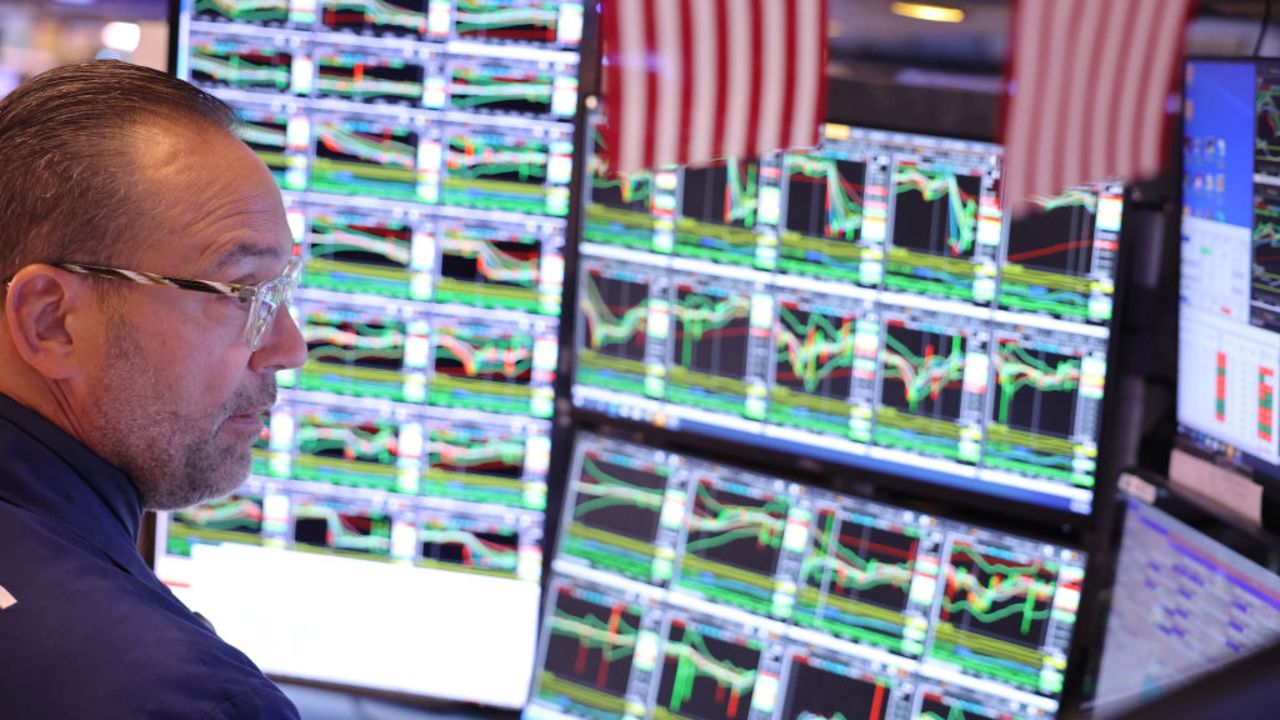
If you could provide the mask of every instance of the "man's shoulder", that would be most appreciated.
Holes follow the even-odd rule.
[[[15,602],[0,612],[0,692],[7,709],[30,709],[28,716],[88,717],[296,718],[292,705],[249,659],[205,628],[173,595],[151,578],[136,577],[87,545],[36,517],[0,502],[0,585]]]

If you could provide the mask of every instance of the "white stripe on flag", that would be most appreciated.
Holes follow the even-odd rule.
[[[1084,7],[1079,10],[1080,18],[1076,28],[1077,36],[1080,40],[1079,51],[1074,53],[1073,69],[1069,91],[1066,96],[1064,111],[1065,124],[1060,134],[1064,147],[1086,148],[1091,129],[1086,123],[1087,110],[1090,106],[1090,92],[1095,80],[1089,71],[1102,29],[1104,4],[1110,0],[1081,0]],[[1067,152],[1062,170],[1066,177],[1088,177],[1085,167],[1086,159],[1083,152]]]
[[[1010,103],[1011,118],[1006,129],[1006,158],[1013,158],[1015,162],[1006,163],[1005,203],[1011,206],[1020,203],[1025,199],[1020,191],[1026,189],[1030,184],[1027,176],[1029,163],[1020,161],[1023,155],[1030,151],[1035,127],[1033,122],[1024,121],[1025,108],[1039,105],[1037,95],[1040,88],[1040,54],[1038,48],[1028,49],[1028,45],[1036,44],[1041,23],[1040,16],[1045,10],[1045,0],[1025,0],[1014,9],[1017,14],[1017,22],[1014,32],[1015,55],[1013,68],[1016,85],[1013,89],[1015,94]]]
[[[791,137],[786,139],[785,145],[791,147],[804,147],[814,143],[816,124],[823,119],[816,117],[818,100],[821,89],[821,83],[825,83],[825,68],[821,66],[823,58],[822,48],[824,44],[826,28],[821,27],[822,8],[820,4],[826,0],[795,0],[797,7],[796,44],[793,49],[795,66],[795,86],[792,90],[793,96]]]
[[[724,34],[729,46],[726,97],[727,114],[724,120],[724,135],[717,155],[721,157],[741,157],[747,152],[748,110],[750,106],[753,79],[752,46],[752,25],[754,21],[753,3],[738,0],[728,2],[728,28]]]
[[[647,96],[647,51],[644,34],[645,20],[645,0],[613,0],[618,11],[619,39],[619,57],[622,79],[620,108],[621,112],[620,125],[622,131],[618,140],[618,159],[615,166],[620,172],[644,166],[646,117],[649,100]]]
[[[1127,39],[1136,28],[1126,27],[1124,20],[1127,14],[1112,7],[1110,16],[1099,29],[1104,34],[1098,61],[1099,71],[1093,79],[1095,90],[1089,102],[1092,109],[1092,120],[1089,127],[1090,131],[1079,149],[1080,153],[1088,153],[1087,174],[1093,177],[1098,170],[1106,167],[1110,161],[1106,139],[1117,132],[1115,99],[1121,80],[1117,75],[1118,66]]]
[[[715,139],[715,109],[720,92],[717,60],[718,44],[722,39],[722,33],[718,32],[715,11],[716,2],[706,0],[691,3],[693,21],[692,33],[695,66],[693,76],[692,106],[690,119],[689,146],[681,157],[681,162],[712,158]]]
[[[1119,86],[1119,111],[1116,118],[1116,131],[1114,156],[1108,160],[1131,172],[1137,169],[1138,145],[1151,129],[1140,126],[1141,114],[1140,102],[1143,96],[1142,89],[1146,83],[1159,82],[1147,74],[1147,63],[1156,40],[1154,34],[1156,29],[1155,16],[1163,8],[1169,7],[1167,0],[1131,0],[1139,10],[1132,27],[1143,31],[1130,35],[1124,64],[1118,68]],[[1105,168],[1092,168],[1093,173],[1104,172]]]
[[[682,79],[682,67],[685,60],[681,46],[681,19],[678,4],[681,0],[655,0],[652,10],[656,17],[658,56],[656,60],[658,74],[657,126],[651,129],[656,134],[655,155],[647,164],[654,166],[678,163],[677,157],[681,119],[680,114]]]
[[[756,137],[753,144],[756,148],[774,148],[787,145],[787,139],[780,137],[782,118],[784,111],[785,69],[781,63],[763,62],[763,78],[758,79],[761,85],[759,118]],[[762,52],[764,58],[784,57],[786,25],[785,9],[782,4],[765,0],[762,6],[764,11],[761,18],[763,47]]]
[[[1076,40],[1071,16],[1076,5],[1059,1],[1044,8],[1050,28],[1055,30],[1039,50],[1047,60],[1045,77],[1053,79],[1053,91],[1044,92],[1050,88],[1041,88],[1042,101],[1037,113],[1040,117],[1037,132],[1046,138],[1061,139],[1063,129],[1061,122],[1068,107],[1064,92],[1068,86],[1068,63],[1077,63],[1084,59],[1072,53],[1072,44]],[[1059,166],[1064,157],[1064,145],[1059,142],[1057,151],[1038,156],[1032,181],[1034,188],[1052,188],[1061,170]]]
[[[1170,85],[1165,79],[1173,76],[1178,58],[1178,50],[1181,46],[1181,32],[1187,16],[1179,7],[1179,12],[1170,12],[1166,9],[1160,20],[1160,26],[1155,32],[1157,46],[1152,56],[1157,60],[1152,69],[1152,78],[1157,79],[1146,86],[1147,98],[1143,104],[1144,112],[1141,122],[1148,128],[1165,127],[1165,103],[1171,90]],[[1150,142],[1142,144],[1142,153],[1138,160],[1138,170],[1145,175],[1155,174],[1161,168],[1165,150],[1164,143]]]

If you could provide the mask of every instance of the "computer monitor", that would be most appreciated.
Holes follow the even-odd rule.
[[[182,0],[173,19],[176,74],[230,103],[242,120],[238,133],[271,170],[280,185],[297,253],[307,261],[293,312],[309,347],[306,366],[279,374],[280,400],[254,453],[252,478],[231,498],[164,516],[158,524],[155,565],[159,577],[269,673],[283,677],[514,708],[524,703],[532,670],[540,598],[543,532],[552,427],[584,4],[567,0],[398,0],[390,2]]]
[[[1280,129],[1276,124],[1276,99],[1280,89],[1280,61],[1191,60],[1186,64],[1183,112],[1183,162],[1177,404],[1180,447],[1229,465],[1280,488],[1280,440],[1275,401],[1280,362]]]
[[[1071,514],[1090,513],[1106,450],[1103,415],[1124,202],[1121,184],[1092,184],[1034,200],[1039,210],[1013,223],[1004,214],[999,194],[1002,150],[990,143],[897,133],[827,124],[819,151],[612,178],[598,150],[589,161],[578,278],[574,404],[586,411],[627,419],[858,468]]]
[[[1214,669],[1280,641],[1280,577],[1168,513],[1136,500],[1128,500],[1095,692],[1094,717],[1111,717],[1162,695]]]
[[[1052,718],[1058,712],[1085,577],[1086,557],[1081,550],[864,499],[667,450],[580,432],[576,441],[544,612],[538,667],[526,718],[650,717],[659,720],[759,720],[779,718]]]

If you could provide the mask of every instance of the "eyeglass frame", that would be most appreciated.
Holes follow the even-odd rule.
[[[121,280],[138,284],[187,290],[220,295],[236,299],[243,303],[250,303],[244,331],[244,339],[250,351],[255,352],[260,348],[267,329],[273,322],[281,306],[289,304],[299,281],[303,259],[296,255],[291,257],[281,274],[269,280],[255,284],[226,283],[199,279],[169,276],[154,273],[82,263],[62,262],[46,263],[52,267],[79,274]],[[268,299],[268,294],[277,288],[283,288],[279,296],[263,314],[263,302]]]

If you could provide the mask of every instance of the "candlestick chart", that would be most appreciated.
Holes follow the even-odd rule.
[[[745,720],[750,710],[762,647],[758,641],[733,635],[703,623],[672,620],[664,649],[661,675],[654,717],[669,720],[673,718],[690,718],[696,720]]]
[[[773,614],[774,578],[790,503],[788,498],[763,489],[701,476],[694,482],[694,502],[686,520],[687,532],[676,583],[679,587],[699,593],[715,601],[736,605],[766,616]]]
[[[587,717],[618,716],[625,714],[625,699],[644,608],[590,590],[569,586],[560,586],[554,596],[554,608],[547,621],[548,637],[545,643],[545,662],[534,690],[536,696],[567,711]]]
[[[784,158],[786,187],[785,228],[781,234],[780,270],[856,282],[863,282],[862,263],[868,249],[860,243],[864,215],[866,163],[813,155],[788,155]]]
[[[593,566],[648,582],[655,580],[655,544],[670,471],[667,466],[613,451],[590,449],[583,454],[579,473],[571,483],[573,498],[569,521],[561,550],[564,554],[584,560]]]
[[[857,642],[876,645],[907,656],[918,655],[922,648],[905,641],[906,614],[910,601],[909,592],[921,540],[919,530],[879,521],[867,516],[840,513],[833,509],[823,507],[815,516],[811,530],[810,544],[801,567],[801,581],[796,614],[796,621]]]

